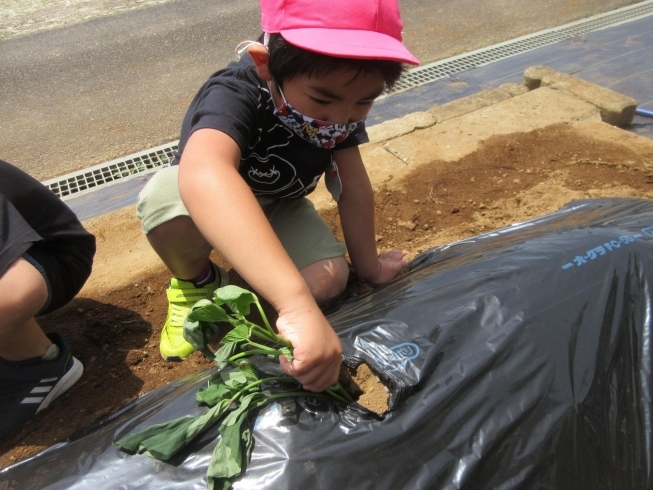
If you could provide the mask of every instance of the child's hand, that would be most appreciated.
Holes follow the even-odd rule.
[[[306,390],[320,392],[337,382],[342,359],[342,347],[338,337],[316,304],[284,314],[282,311],[276,323],[279,333],[292,342],[294,359],[291,363],[284,356],[280,356],[280,364],[283,371],[287,374],[296,378]]]
[[[409,253],[405,250],[391,250],[382,252],[378,257],[379,263],[378,273],[377,276],[369,281],[376,286],[384,284],[394,279],[401,270],[408,265],[409,261],[403,258]]]

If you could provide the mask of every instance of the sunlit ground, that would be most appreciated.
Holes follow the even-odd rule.
[[[4,39],[27,34],[41,30],[55,28],[82,22],[94,18],[166,2],[171,0],[2,0],[0,4],[0,39]]]

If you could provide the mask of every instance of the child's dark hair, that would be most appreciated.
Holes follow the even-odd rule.
[[[402,74],[403,68],[400,62],[388,60],[341,58],[329,56],[299,48],[285,41],[280,34],[271,34],[268,45],[269,53],[269,68],[274,79],[280,83],[299,75],[316,76],[323,76],[333,71],[344,69],[356,71],[356,76],[363,73],[371,73],[378,72],[383,78],[387,87],[391,88]],[[261,37],[258,42],[263,42]]]

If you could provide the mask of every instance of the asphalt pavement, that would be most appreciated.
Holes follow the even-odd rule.
[[[179,137],[180,124],[190,100],[206,78],[234,58],[233,50],[240,41],[255,38],[259,33],[258,1],[254,0],[174,0],[167,3],[113,15],[70,26],[0,41],[0,157],[18,166],[38,179],[43,180],[175,140]],[[635,3],[631,0],[587,0],[583,1],[549,0],[534,2],[527,0],[400,0],[404,25],[404,42],[424,64]]]

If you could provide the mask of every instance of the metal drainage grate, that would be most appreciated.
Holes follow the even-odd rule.
[[[388,91],[383,97],[407,90],[451,75],[472,68],[487,64],[583,34],[649,15],[653,14],[653,0],[647,1],[558,27],[491,46],[412,69],[406,72],[395,85],[392,90]]]
[[[168,165],[173,158],[173,154],[178,148],[178,140],[171,143],[125,157],[91,167],[84,170],[72,173],[43,182],[43,184],[49,188],[58,196],[63,199],[84,191],[137,175],[151,172]]]
[[[394,86],[392,90],[382,94],[382,98],[423,85],[465,70],[487,64],[593,31],[653,14],[653,0],[648,0],[643,2],[562,26],[512,40],[429,64],[407,71]],[[48,187],[63,200],[76,194],[120,180],[151,172],[168,165],[178,147],[178,140],[152,149],[43,182]]]

